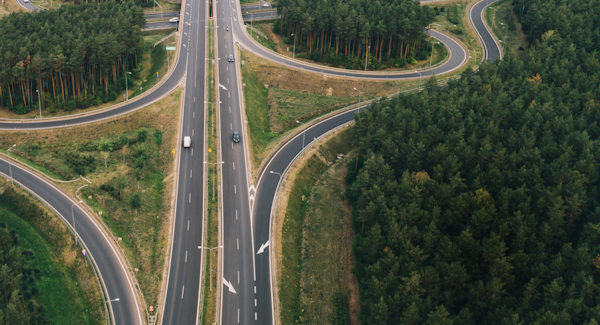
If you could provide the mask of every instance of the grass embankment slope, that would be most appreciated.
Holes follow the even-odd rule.
[[[499,43],[507,53],[518,54],[523,54],[524,49],[527,48],[527,43],[524,35],[521,29],[521,25],[517,16],[513,11],[512,1],[506,0],[502,0],[487,8],[485,15],[486,21],[491,28],[497,39],[503,41]],[[502,43],[506,41],[506,45]]]
[[[0,18],[13,12],[17,12],[23,10],[23,8],[19,6],[16,2],[16,0],[0,0]]]
[[[346,158],[339,161],[338,154],[347,154],[352,147],[348,138],[351,129],[347,128],[321,140],[305,153],[305,157],[299,160],[290,171],[281,191],[281,201],[277,215],[276,250],[278,270],[278,289],[280,305],[281,324],[303,323],[308,324],[324,324],[339,320],[339,324],[356,324],[356,315],[358,311],[358,293],[356,280],[351,273],[353,262],[351,247],[353,236],[349,203],[344,201],[343,193],[345,186],[344,178]]]
[[[419,80],[401,81],[375,81],[335,78],[324,75],[309,73],[285,67],[258,57],[248,52],[243,51],[241,57],[244,62],[242,66],[243,90],[250,137],[249,145],[252,162],[253,177],[257,175],[257,168],[270,150],[291,130],[301,125],[297,121],[304,123],[314,118],[354,103],[396,92],[417,87]],[[354,87],[362,92],[361,97]]]
[[[133,78],[133,85],[128,90],[129,100],[150,89],[156,84],[161,81],[168,71],[168,66],[174,64],[175,58],[175,50],[169,56],[169,64],[167,62],[166,44],[177,43],[177,34],[173,35],[154,48],[155,43],[172,32],[174,30],[170,29],[168,30],[155,30],[142,32],[143,51],[141,55],[141,61],[138,68],[128,77]],[[95,100],[96,104],[83,109],[76,109],[70,110],[43,108],[42,115],[44,118],[55,117],[84,113],[112,106],[126,101],[126,90],[119,92],[115,100],[105,102],[90,95],[89,100],[91,102]],[[39,109],[33,109],[28,113],[21,115],[7,109],[0,109],[0,118],[11,118],[16,119],[39,118]],[[158,71],[159,78],[155,77]]]
[[[18,293],[26,296],[33,292],[32,298],[36,301],[35,308],[39,311],[41,305],[42,313],[54,324],[98,324],[104,322],[104,311],[100,288],[90,265],[79,253],[80,247],[75,245],[73,238],[59,218],[39,202],[17,187],[11,186],[9,182],[2,178],[0,184],[0,231],[15,231],[18,236],[22,250],[30,248],[33,252],[32,259],[29,265],[30,269],[39,268],[39,276],[34,277],[30,287],[25,288]]]
[[[122,237],[121,244],[134,268],[140,269],[136,275],[148,304],[156,306],[163,270],[167,243],[171,200],[174,179],[173,168],[174,155],[171,150],[179,148],[177,141],[177,129],[181,90],[175,92],[156,103],[130,114],[106,121],[63,129],[44,130],[32,132],[0,132],[0,142],[4,148],[16,143],[17,147],[11,151],[11,156],[18,156],[36,168],[40,166],[65,179],[71,179],[83,174],[93,184],[81,190],[80,196],[100,217],[116,237]],[[74,183],[57,184],[74,197],[77,187],[87,183],[79,181]]]

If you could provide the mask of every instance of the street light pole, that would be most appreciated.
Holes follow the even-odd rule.
[[[505,52],[505,48],[507,33],[507,27],[509,26],[503,23],[500,24],[505,26],[505,36],[503,42],[503,52]]]
[[[212,185],[213,189],[213,193],[212,197],[214,201],[215,193],[215,186],[214,177],[216,176],[214,176],[216,172],[216,169],[213,169],[213,174],[212,181],[213,187]],[[219,163],[211,163],[206,161],[203,163],[212,165],[216,165]],[[225,162],[221,162],[222,165]]]
[[[219,246],[211,248],[206,247],[198,246],[198,249],[205,249],[209,250],[209,269],[210,287],[210,291],[212,291],[212,275],[211,258],[212,255],[211,252],[214,248],[215,249],[223,248],[223,246]]]
[[[418,71],[416,70],[414,71],[420,75],[419,82],[419,89],[421,86],[421,82],[422,74]]]
[[[430,66],[432,65],[433,51],[435,45],[440,43],[436,42],[432,42],[432,50],[430,60]]]
[[[126,101],[128,101],[128,88],[127,75],[132,73],[130,72],[126,72],[125,76],[126,78]]]
[[[9,163],[9,168],[11,179],[11,181],[14,187],[14,179],[12,175],[12,173],[11,164],[9,160],[8,165]],[[13,146],[8,149],[7,150],[7,154],[10,158],[9,151],[15,147],[16,147],[16,144],[13,145]]]
[[[120,300],[120,298],[116,298],[116,299],[106,301],[107,304],[111,302],[116,302]]]
[[[355,87],[354,90],[358,92],[359,92],[359,102],[360,104],[360,100],[361,96],[363,93]]]
[[[40,115],[40,120],[42,119],[41,106],[41,95],[39,91],[39,89],[36,90],[36,91],[38,94],[39,111]]]
[[[303,158],[304,151],[305,135],[305,127],[304,127],[305,123],[303,123],[297,120],[296,122],[302,124],[304,128],[303,130],[303,137],[302,152],[302,156]]]
[[[279,210],[279,192],[278,190],[277,197],[277,203],[276,208],[275,215],[277,215],[277,211]],[[275,171],[270,171],[271,174],[275,174],[279,176],[281,180],[282,177],[282,174],[281,173],[273,172]],[[279,188],[280,190],[280,187]]]
[[[80,204],[84,202],[80,200],[79,202],[75,203],[71,206],[72,213],[73,229],[74,227],[76,245],[78,244],[77,237],[76,224],[75,226],[74,212],[73,210],[74,206]]]
[[[293,60],[295,57],[295,50],[296,40],[296,36],[295,34],[291,34],[291,36],[294,36],[294,40],[293,53]]]
[[[170,70],[170,57],[169,52],[171,51],[167,51],[168,55],[168,60],[167,58],[168,64],[168,70]],[[175,42],[171,42],[166,45],[175,44]]]
[[[370,50],[370,46],[367,46],[367,52],[365,58],[365,73],[367,70],[367,65],[368,57]]]

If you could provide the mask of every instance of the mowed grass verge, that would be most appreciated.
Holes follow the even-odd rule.
[[[79,192],[79,197],[85,201],[116,237],[123,238],[120,243],[133,267],[139,269],[136,276],[148,304],[156,306],[161,283],[168,238],[168,230],[174,179],[173,168],[174,155],[171,150],[179,150],[177,129],[181,94],[181,88],[156,103],[132,113],[113,119],[72,128],[19,132],[0,132],[0,142],[4,148],[16,143],[17,147],[11,151],[11,156],[17,156],[34,166],[40,166],[69,180],[82,174],[93,183]],[[62,188],[74,198],[77,188],[87,183],[81,180],[73,183],[57,183]]]
[[[1,193],[0,198],[0,225],[6,225],[6,229],[0,227],[0,231],[9,231],[14,230],[19,237],[22,249],[33,249],[33,259],[30,265],[31,268],[39,267],[41,271],[40,277],[35,279],[31,288],[24,288],[22,293],[35,287],[40,291],[32,297],[44,306],[44,312],[53,324],[99,324],[104,322],[104,311],[101,292],[91,266],[80,254],[80,247],[75,245],[73,238],[59,218],[39,202],[17,187],[11,186],[9,181],[2,178],[0,182]]]
[[[242,75],[246,117],[248,122],[249,142],[253,176],[257,177],[258,167],[270,150],[288,133],[301,125],[295,121],[305,123],[317,117],[358,102],[405,90],[416,88],[420,84],[419,80],[382,81],[359,80],[338,78],[291,69],[263,59],[243,50],[241,54],[242,66]],[[362,92],[357,92],[354,87]]]
[[[310,156],[305,159],[303,165],[292,171],[289,192],[282,190],[282,194],[288,198],[281,230],[281,250],[278,254],[278,287],[281,323],[286,324],[304,323],[309,324],[320,324],[331,323],[334,314],[341,311],[335,309],[334,298],[340,296],[345,303],[339,306],[341,310],[348,304],[352,262],[350,250],[352,234],[347,206],[343,202],[342,191],[336,178],[343,174],[339,168],[331,173],[327,172],[336,161],[338,154],[345,154],[351,150],[351,144],[348,138],[351,129],[346,128],[313,150],[307,152]],[[318,181],[326,186],[314,186]],[[336,238],[337,243],[332,243],[332,238]]]

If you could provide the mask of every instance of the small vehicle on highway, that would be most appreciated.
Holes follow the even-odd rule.
[[[28,3],[30,1],[28,0],[24,0],[25,3]]]
[[[230,28],[226,27],[226,31],[229,31],[229,29]]]
[[[233,55],[229,55],[228,57],[228,61],[230,62],[234,62],[234,56]]]
[[[261,6],[266,7],[270,7],[272,6],[268,3],[265,3]]]
[[[190,136],[185,136],[183,140],[183,145],[186,149],[187,148],[191,147],[191,140]]]
[[[240,140],[240,136],[238,132],[234,132],[233,135],[233,142],[238,143]]]
[[[175,23],[179,22],[179,17],[174,17],[170,19],[169,18],[169,22]]]

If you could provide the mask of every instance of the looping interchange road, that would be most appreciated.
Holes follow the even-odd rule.
[[[439,40],[449,49],[450,57],[446,62],[434,68],[417,73],[378,73],[333,69],[299,62],[265,49],[251,39],[244,29],[241,7],[237,0],[215,0],[213,13],[216,24],[216,54],[220,131],[222,213],[220,217],[222,244],[221,292],[218,313],[220,324],[273,324],[275,319],[270,252],[271,211],[280,177],[304,148],[316,139],[336,128],[352,121],[359,108],[341,113],[307,127],[305,131],[306,144],[299,135],[285,141],[264,166],[255,185],[250,180],[247,145],[243,135],[239,144],[231,141],[232,132],[246,134],[241,93],[239,63],[227,60],[228,55],[236,55],[236,45],[271,61],[301,70],[348,78],[373,79],[409,79],[444,74],[460,68],[469,60],[466,49],[451,38],[432,29],[431,35]],[[161,324],[197,324],[199,319],[202,255],[197,247],[203,245],[205,198],[205,125],[206,103],[205,82],[206,78],[208,1],[186,0],[182,3],[177,62],[166,80],[142,96],[123,105],[94,114],[68,118],[37,121],[0,122],[0,130],[31,130],[66,127],[102,121],[140,109],[168,95],[183,82],[184,92],[180,137],[192,136],[192,148],[178,150],[178,180],[166,293],[158,308]],[[4,158],[0,158],[0,174],[19,183],[51,206],[70,224],[76,223],[77,234],[86,246],[99,272],[108,299],[120,298],[109,305],[114,324],[145,324],[145,311],[131,273],[117,246],[98,221],[60,189],[48,181]],[[485,8],[498,0],[482,0],[471,7],[468,17],[484,49],[483,59],[494,60],[503,56],[495,38],[491,35],[481,17]],[[16,0],[26,10],[37,10],[31,3]],[[72,207],[74,212],[73,219],[69,218]]]

